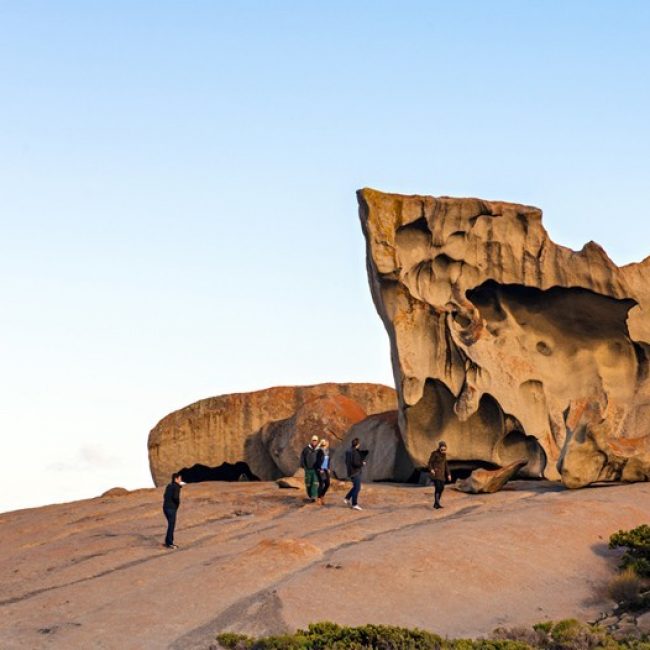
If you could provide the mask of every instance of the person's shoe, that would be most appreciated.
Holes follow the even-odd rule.
[[[358,505],[353,505],[352,508],[353,509],[361,511],[363,509]]]
[[[439,504],[437,503],[436,502],[433,506],[434,509],[439,509],[443,507]]]
[[[178,549],[178,546],[175,544],[165,544],[166,548],[172,549],[173,550]]]
[[[346,498],[344,498],[344,502],[347,506],[351,506],[351,502],[350,499]]]
[[[322,500],[320,497],[316,499],[317,506],[318,505],[323,505]]]

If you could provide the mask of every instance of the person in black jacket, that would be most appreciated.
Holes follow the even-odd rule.
[[[357,503],[358,498],[361,488],[361,478],[363,466],[365,465],[362,454],[359,449],[361,441],[357,438],[353,438],[350,449],[347,450],[345,456],[346,466],[348,475],[352,482],[352,487],[344,498],[344,502],[355,510],[363,510]]]
[[[319,436],[313,435],[309,444],[302,451],[300,459],[300,465],[304,470],[304,474],[305,486],[308,498],[312,502],[316,501],[318,494],[318,479],[316,467],[318,456]]]
[[[451,476],[447,460],[447,447],[445,441],[440,441],[437,449],[433,451],[429,459],[428,468],[434,484],[434,501],[433,508],[438,509],[443,508],[440,501],[445,485],[445,480],[451,482]]]
[[[182,485],[182,477],[180,473],[174,473],[171,478],[171,482],[167,485],[164,493],[163,508],[163,512],[167,520],[168,524],[165,540],[165,545],[167,548],[174,549],[178,548],[174,541],[174,533],[177,511],[180,505],[180,493]]]

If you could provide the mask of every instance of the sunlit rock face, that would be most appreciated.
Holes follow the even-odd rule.
[[[230,394],[204,399],[167,415],[151,430],[148,440],[148,451],[151,474],[156,485],[165,485],[170,479],[171,473],[198,465],[205,469],[193,471],[195,475],[219,477],[221,465],[244,463],[255,478],[270,480],[295,472],[299,466],[299,454],[313,434],[328,438],[334,448],[349,428],[369,415],[397,408],[394,389],[382,385],[362,383],[328,383],[311,386],[275,387],[253,392]]]
[[[650,386],[648,378],[650,323],[648,319],[650,260],[618,268],[593,241],[577,252],[553,243],[543,227],[539,208],[502,202],[441,197],[395,195],[365,189],[358,192],[361,221],[367,244],[367,264],[372,297],[389,334],[399,405],[399,422],[406,447],[416,465],[424,466],[433,447],[441,438],[448,443],[450,461],[483,461],[503,467],[522,458],[528,460],[520,474],[561,480],[570,488],[601,481],[638,481],[650,478]]]

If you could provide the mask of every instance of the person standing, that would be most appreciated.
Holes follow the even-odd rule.
[[[318,478],[316,468],[318,453],[319,437],[315,434],[311,439],[310,443],[302,450],[300,461],[300,465],[304,470],[304,474],[305,486],[308,498],[311,502],[315,501],[318,495]]]
[[[317,503],[320,505],[324,505],[324,498],[330,486],[330,456],[329,443],[327,439],[322,438],[319,445],[316,466],[318,481],[318,494]]]
[[[447,452],[447,446],[444,441],[440,441],[436,450],[432,452],[429,459],[428,468],[434,483],[434,501],[433,508],[438,509],[443,508],[440,501],[445,485],[445,480],[451,482],[451,477],[446,456]]]
[[[345,458],[347,471],[348,475],[352,482],[352,487],[344,498],[344,502],[355,510],[363,510],[357,503],[359,494],[361,489],[361,480],[363,467],[365,464],[363,457],[359,449],[361,441],[357,438],[353,438],[350,449],[346,450]]]
[[[167,520],[168,525],[165,540],[165,544],[166,548],[175,549],[179,547],[174,543],[174,533],[176,521],[177,511],[180,505],[180,493],[182,486],[182,476],[178,473],[174,473],[171,478],[171,482],[167,485],[164,493],[163,508],[163,512]]]

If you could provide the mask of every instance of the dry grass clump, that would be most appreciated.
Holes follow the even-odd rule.
[[[629,567],[610,580],[608,584],[608,595],[616,602],[627,607],[636,605],[640,602],[642,582],[636,573],[633,568]]]

